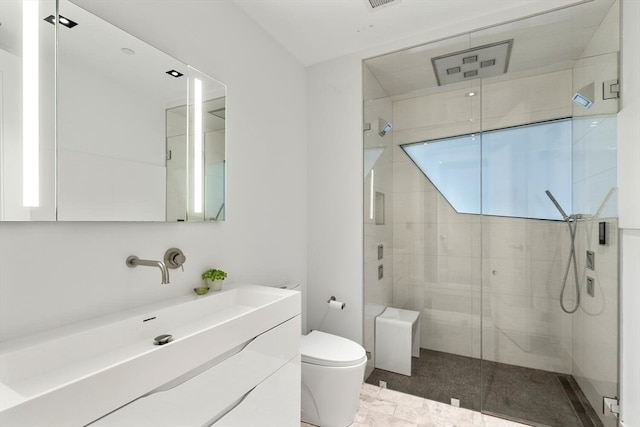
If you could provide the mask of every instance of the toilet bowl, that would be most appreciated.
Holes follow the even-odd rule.
[[[364,348],[355,342],[345,338],[318,331],[313,331],[302,337],[301,346],[302,378],[301,418],[303,422],[323,427],[346,427],[353,423],[359,406],[359,397],[364,375],[367,360]]]

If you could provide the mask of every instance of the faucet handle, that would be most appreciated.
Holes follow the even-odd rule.
[[[186,261],[186,257],[180,249],[176,248],[170,248],[165,252],[164,259],[166,266],[171,269],[177,269],[179,266],[184,271],[183,265]]]

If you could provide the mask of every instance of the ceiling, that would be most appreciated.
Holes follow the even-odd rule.
[[[513,40],[508,66],[509,75],[527,73],[539,73],[543,68],[548,71],[571,68],[576,60],[582,57],[586,48],[596,31],[605,19],[615,20],[620,18],[612,8],[614,0],[595,0],[590,2],[544,14],[455,37],[368,59],[366,65],[383,89],[387,96],[401,95],[438,86],[432,63],[432,58],[507,40]]]
[[[368,0],[232,0],[238,5],[259,25],[303,64],[307,66],[345,55],[412,38],[419,34],[458,34],[470,29],[481,28],[501,17],[503,21],[577,3],[577,0],[397,0],[372,10]],[[422,38],[423,43],[430,38]]]

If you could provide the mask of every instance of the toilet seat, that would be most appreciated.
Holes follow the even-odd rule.
[[[366,360],[366,354],[364,348],[358,344],[348,339],[318,331],[312,331],[301,339],[301,362],[315,365],[331,367],[348,367],[360,364]]]

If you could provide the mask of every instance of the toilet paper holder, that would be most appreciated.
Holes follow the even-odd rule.
[[[338,308],[342,310],[346,307],[346,304],[343,302],[337,300],[335,296],[331,296],[327,302],[330,306],[332,308]]]

